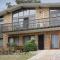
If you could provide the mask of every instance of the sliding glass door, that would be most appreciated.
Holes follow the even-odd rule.
[[[52,35],[52,48],[56,48],[55,49],[59,48],[59,36],[57,35]]]

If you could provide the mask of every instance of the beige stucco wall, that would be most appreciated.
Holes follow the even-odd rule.
[[[19,46],[23,46],[23,36],[21,35],[19,35]]]
[[[9,34],[5,33],[3,35],[3,48],[6,49],[7,47],[8,39],[8,35]]]
[[[9,14],[4,15],[4,23],[11,23],[12,21],[12,13],[7,13]]]
[[[5,31],[9,30],[10,32],[12,30],[12,26],[11,28],[12,24],[6,24],[8,23],[12,23],[12,13],[6,13],[8,14],[4,15],[4,19],[3,23],[5,24],[4,27],[5,27],[4,30]]]
[[[45,32],[44,35],[44,49],[51,49],[51,33],[49,32]]]
[[[12,21],[12,13],[6,13],[8,14],[4,15],[4,22],[2,23],[11,23]],[[8,40],[8,35],[9,37],[8,33],[3,33],[3,48],[5,48],[6,50],[7,46]]]
[[[49,8],[36,8],[36,19],[48,18],[49,18]]]
[[[46,21],[49,21],[48,17],[49,18],[49,8],[36,8],[36,18],[38,23],[37,25],[37,28],[39,25],[40,27],[44,27],[45,26],[45,27],[48,27],[49,26],[49,22],[46,22]],[[44,22],[45,22],[45,23]]]

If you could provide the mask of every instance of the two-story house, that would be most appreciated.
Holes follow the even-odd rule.
[[[7,9],[1,12],[0,13],[0,36],[1,34],[0,39],[0,47],[2,47],[6,49],[7,47],[7,43],[8,43],[12,44],[13,42],[17,44],[19,46],[23,46],[25,42],[29,40],[34,39],[37,45],[38,50],[39,49],[43,49],[41,50],[46,49],[59,49],[60,47],[60,3],[23,3],[25,4],[20,4]]]

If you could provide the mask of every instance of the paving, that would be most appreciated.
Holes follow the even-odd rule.
[[[43,51],[38,51],[38,53],[36,55],[29,59],[27,60],[60,60],[60,50],[41,50]]]

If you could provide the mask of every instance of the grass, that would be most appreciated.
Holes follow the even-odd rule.
[[[30,58],[36,54],[36,52],[27,52],[29,53],[24,54],[26,53],[22,53],[19,55],[0,55],[0,60],[26,60]]]

